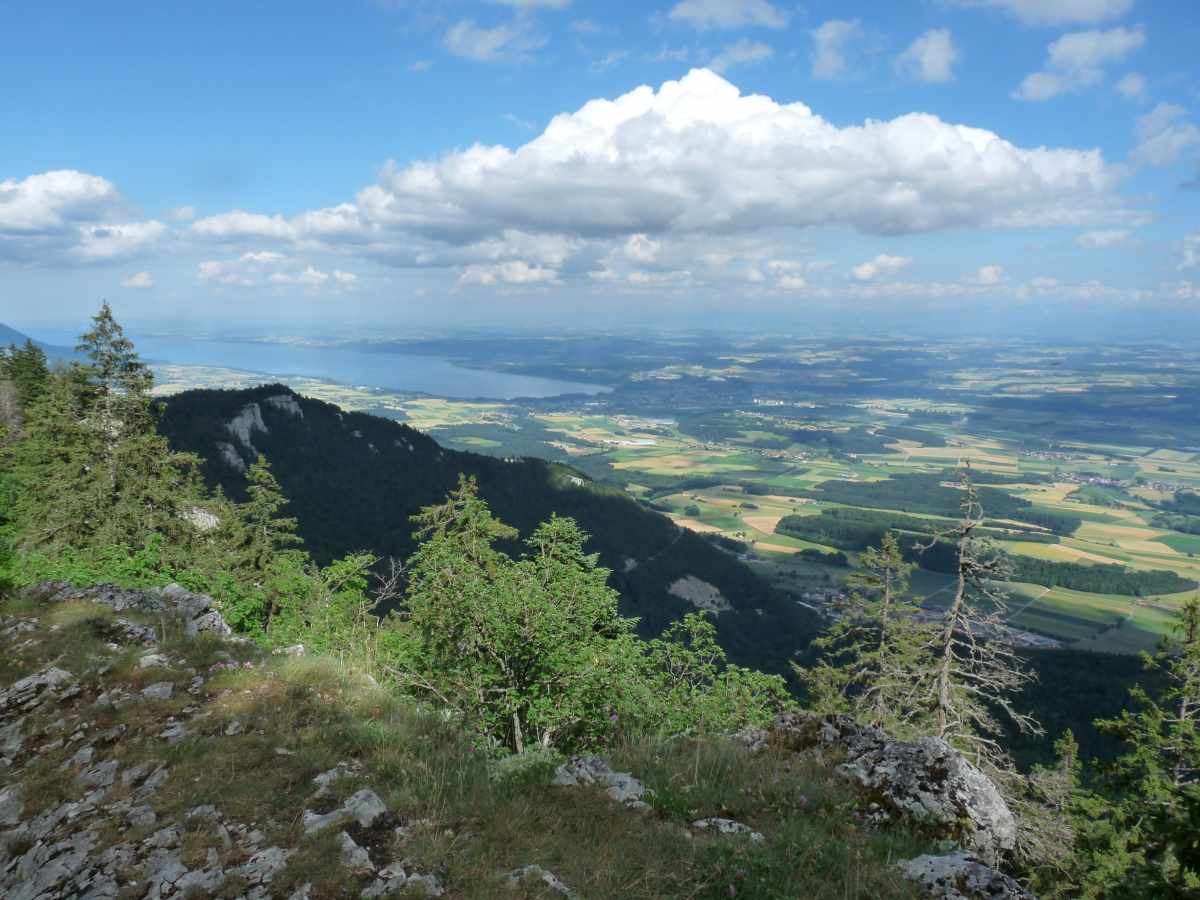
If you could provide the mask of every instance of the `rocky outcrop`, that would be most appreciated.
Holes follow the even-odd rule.
[[[744,733],[741,738],[752,747],[769,744],[797,751],[825,751],[843,758],[837,770],[859,787],[869,818],[877,823],[896,820],[916,825],[941,838],[948,838],[992,863],[1013,850],[1016,843],[1016,820],[994,783],[958,751],[941,739],[926,737],[911,742],[895,740],[878,728],[861,725],[848,716],[820,716],[804,713],[791,713],[778,717],[766,731]]]
[[[762,843],[765,839],[761,833],[753,831],[749,826],[735,820],[719,817],[712,817],[692,821],[692,828],[702,831],[707,831],[722,835],[748,838],[755,843]]]
[[[558,767],[552,781],[554,785],[575,787],[594,786],[602,788],[611,799],[632,809],[647,810],[651,807],[642,799],[653,793],[629,773],[615,772],[603,757],[591,755],[574,756]]]
[[[257,452],[252,443],[252,438],[255,433],[270,434],[262,416],[261,409],[255,401],[246,404],[232,420],[226,424],[226,429],[247,451],[256,456]]]
[[[65,582],[45,582],[26,589],[27,597],[42,603],[52,604],[70,601],[86,601],[109,607],[118,613],[129,611],[151,615],[161,620],[167,627],[180,629],[184,637],[193,638],[205,633],[227,638],[233,633],[221,614],[215,601],[206,595],[191,592],[176,584],[160,589],[127,589],[107,584],[77,588]],[[126,635],[144,643],[156,640],[154,629],[143,624],[117,619],[118,627],[123,629]]]
[[[530,864],[505,874],[503,878],[506,885],[514,889],[518,887],[524,882],[529,881],[545,885],[548,890],[570,900],[574,900],[576,896],[562,880],[552,872],[537,864]]]
[[[302,419],[304,418],[304,413],[295,396],[291,394],[279,394],[264,398],[264,403],[290,416]]]
[[[898,868],[910,879],[922,885],[932,897],[942,900],[1036,900],[1033,896],[1024,890],[1013,878],[986,865],[968,853],[960,852],[946,855],[925,855],[898,863]]]
[[[238,450],[230,442],[216,442],[215,446],[217,450],[218,456],[224,463],[239,473],[244,473],[248,470],[246,464]]]
[[[690,603],[699,611],[717,614],[728,611],[733,608],[729,601],[725,598],[717,587],[692,575],[688,575],[678,579],[669,586],[668,593]]]
[[[98,900],[224,897],[253,900],[310,896],[288,868],[327,827],[340,848],[348,897],[441,896],[444,890],[437,875],[417,871],[411,861],[392,858],[404,831],[377,793],[365,787],[336,802],[328,796],[342,778],[368,776],[358,762],[346,762],[311,779],[316,793],[297,795],[297,805],[309,803],[331,812],[313,813],[294,808],[296,828],[286,819],[239,820],[210,803],[181,812],[171,803],[195,790],[197,777],[178,782],[179,757],[169,748],[184,741],[235,741],[242,732],[213,711],[233,690],[213,687],[219,672],[257,670],[264,655],[251,644],[233,642],[212,600],[175,586],[161,590],[128,590],[107,585],[78,589],[62,583],[44,583],[28,590],[26,599],[46,604],[42,616],[0,617],[0,655],[17,668],[37,666],[36,671],[0,683],[0,698],[0,896],[8,900]],[[215,634],[227,643],[204,647],[220,661],[201,669],[191,668],[177,640]],[[93,657],[66,661],[57,640],[65,627],[78,627],[98,644]],[[114,612],[79,618],[76,609],[57,611],[56,605],[92,603]],[[173,642],[158,643],[164,629]]]

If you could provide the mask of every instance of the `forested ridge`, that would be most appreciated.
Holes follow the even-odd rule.
[[[406,559],[416,547],[410,517],[446,496],[463,474],[476,480],[480,494],[499,517],[527,536],[552,513],[573,517],[589,535],[589,548],[611,572],[610,583],[620,594],[622,613],[638,618],[641,634],[652,637],[695,607],[667,592],[675,580],[691,575],[715,586],[735,609],[716,623],[722,644],[739,663],[782,672],[797,645],[806,645],[818,628],[814,614],[778,596],[744,564],[691,531],[678,528],[665,516],[645,509],[622,492],[597,485],[568,467],[534,458],[508,460],[441,448],[433,439],[401,423],[361,413],[347,413],[330,404],[300,396],[277,384],[239,391],[203,390],[176,394],[166,404],[158,427],[176,450],[197,454],[207,484],[221,487],[226,496],[241,500],[246,492],[245,476],[221,457],[219,444],[233,445],[249,458],[252,454],[231,435],[227,425],[249,404],[256,405],[268,430],[249,435],[255,449],[265,455],[290,504],[306,549],[322,564],[352,552],[368,551],[381,558]],[[291,397],[303,415],[290,414],[269,398]],[[509,552],[520,546],[515,538],[499,542]]]

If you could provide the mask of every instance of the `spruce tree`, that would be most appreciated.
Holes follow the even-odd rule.
[[[149,395],[153,378],[104,304],[78,346],[91,360],[85,364],[74,363],[51,376],[31,405],[24,434],[14,449],[14,473],[19,486],[17,517],[25,550],[51,554],[66,549],[98,560],[138,559],[161,577],[190,564],[198,534],[193,515],[204,496],[194,456],[174,452],[156,430],[156,412]]]
[[[17,402],[22,410],[28,410],[45,390],[49,377],[46,353],[29,339],[22,347],[11,346],[6,350],[0,352],[0,378],[11,383],[15,389]]]
[[[260,581],[263,574],[269,572],[280,554],[303,543],[297,532],[299,524],[295,518],[281,515],[288,502],[265,457],[260,454],[247,473],[247,501],[238,505],[237,529],[239,533],[234,539],[234,551],[233,566],[250,573]]]
[[[837,605],[836,618],[827,633],[812,643],[824,655],[813,669],[794,668],[810,690],[811,704],[821,712],[853,712],[856,716],[902,737],[922,730],[921,707],[917,700],[918,681],[912,676],[924,666],[932,628],[919,618],[920,606],[908,597],[909,579],[913,566],[905,561],[899,544],[891,532],[886,532],[878,548],[868,548],[859,559],[862,567],[846,579],[846,586],[852,590],[848,598]]]
[[[1131,707],[1114,719],[1096,721],[1097,728],[1120,737],[1125,751],[1106,770],[1105,795],[1091,795],[1080,800],[1078,874],[1085,897],[1146,897],[1179,898],[1200,896],[1200,746],[1200,596],[1184,606],[1173,637],[1162,641],[1154,656],[1145,655],[1146,669],[1158,676],[1164,686],[1154,695],[1138,684],[1131,691]]]

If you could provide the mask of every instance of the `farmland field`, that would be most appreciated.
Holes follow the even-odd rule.
[[[657,345],[638,343],[637,365],[620,355],[584,371],[572,368],[564,351],[553,365],[515,357],[503,362],[507,369],[583,381],[608,380],[612,391],[599,396],[519,401],[471,401],[404,395],[305,379],[298,389],[344,405],[402,419],[456,448],[500,456],[535,455],[563,461],[587,477],[618,488],[744,559],[779,589],[812,606],[835,593],[863,550],[860,539],[833,538],[820,517],[863,510],[879,521],[929,534],[957,515],[957,473],[968,464],[983,492],[988,524],[1022,572],[1033,573],[1047,583],[1012,585],[1010,625],[1081,648],[1127,653],[1147,648],[1172,627],[1175,612],[1200,582],[1200,534],[1172,529],[1190,520],[1174,511],[1200,488],[1200,354],[1173,347],[1171,367],[1156,366],[1157,350],[1140,357],[1128,348],[1095,351],[1085,347],[891,341],[834,343],[792,338],[682,338]],[[917,568],[912,591],[935,607],[945,592],[947,575]],[[186,366],[164,370],[171,391],[188,384]],[[207,382],[250,375],[206,369],[195,376]],[[503,342],[481,349],[491,366],[504,357]]]

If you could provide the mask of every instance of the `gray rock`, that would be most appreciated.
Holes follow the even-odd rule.
[[[69,886],[86,869],[89,855],[97,840],[97,832],[89,830],[75,834],[64,840],[54,843],[36,843],[20,859],[14,869],[0,880],[0,894],[8,900],[32,900],[45,897],[71,896],[75,893]]]
[[[157,822],[157,816],[153,809],[147,805],[140,805],[130,808],[126,813],[126,819],[131,827],[140,828],[146,828],[153,827]]]
[[[771,742],[795,750],[834,749],[846,758],[838,771],[858,785],[874,821],[904,820],[932,829],[937,836],[953,840],[993,862],[1016,846],[1016,820],[993,782],[959,752],[940,739],[927,737],[910,742],[894,740],[878,728],[858,725],[850,716],[820,716],[804,713],[789,713],[777,718],[771,728]]]
[[[233,633],[220,614],[217,603],[210,597],[188,591],[180,585],[172,584],[160,590],[125,589],[114,585],[95,585],[83,588],[74,588],[61,582],[46,582],[27,589],[26,594],[47,603],[53,603],[71,600],[84,600],[107,606],[118,612],[131,610],[159,616],[169,620],[168,631],[172,626],[180,629],[185,636],[191,638],[203,633],[211,633],[227,637]],[[154,629],[125,620],[117,620],[117,628],[129,641],[152,644],[156,642],[157,634]]]
[[[318,788],[313,798],[324,796],[329,790],[332,783],[342,778],[351,777],[358,771],[358,767],[353,764],[345,762],[339,762],[335,767],[314,777],[313,782]]]
[[[213,896],[219,890],[226,880],[226,874],[218,867],[189,871],[175,882],[174,889],[180,896]]]
[[[188,874],[188,870],[171,850],[159,849],[149,855],[143,865],[143,876],[148,885],[145,895],[146,900],[157,900],[174,893],[176,883]]]
[[[159,737],[166,740],[170,744],[175,744],[187,737],[189,733],[186,727],[181,723],[176,723],[169,726],[159,733]]]
[[[374,873],[375,868],[366,849],[358,845],[347,832],[343,831],[338,834],[337,842],[342,853],[342,858],[347,867],[357,872],[369,872]]]
[[[269,884],[275,876],[286,865],[288,858],[295,852],[277,847],[270,847],[255,854],[244,864],[232,870],[230,874],[243,878],[252,885]]]
[[[169,668],[169,660],[161,654],[157,653],[146,653],[139,659],[138,669],[153,668]]]
[[[0,693],[0,711],[29,711],[36,708],[49,699],[63,699],[74,687],[77,694],[78,690],[74,676],[68,671],[52,666],[40,672],[22,678]]]
[[[118,760],[112,759],[101,763],[78,776],[75,780],[80,784],[103,788],[107,788],[113,784],[120,764]]]
[[[95,751],[93,747],[89,746],[81,749],[74,754],[69,761],[69,765],[75,767],[80,767],[88,765],[94,757]]]
[[[692,827],[699,830],[711,830],[723,835],[748,837],[753,842],[761,842],[765,840],[762,834],[754,831],[744,824],[728,818],[712,817],[697,820],[692,823]]]
[[[204,820],[209,820],[216,821],[220,819],[221,815],[215,806],[210,804],[207,804],[190,808],[184,815],[185,821]]]
[[[567,898],[574,898],[575,894],[553,873],[536,864],[530,864],[503,875],[503,879],[508,886],[514,888],[518,887],[523,880],[530,879],[542,882],[551,890]]]
[[[128,728],[124,723],[114,726],[98,735],[96,739],[97,743],[108,744],[114,743],[124,736]]]
[[[235,736],[240,735],[243,731],[243,727],[240,721],[234,720],[227,725],[223,731],[224,736]]]
[[[24,741],[23,729],[25,718],[17,718],[12,721],[0,726],[0,757],[10,760],[14,759],[22,750]]]
[[[965,851],[946,855],[925,855],[898,863],[897,867],[910,879],[920,884],[935,898],[942,900],[1034,900],[1033,896],[1027,892],[1012,878],[991,868]]]
[[[291,416],[303,419],[304,415],[302,410],[295,396],[288,394],[281,394],[264,398],[263,402]]]
[[[366,900],[383,897],[396,893],[405,887],[408,879],[403,863],[393,863],[378,871],[376,880],[361,892],[360,896]]]
[[[24,804],[24,786],[18,783],[6,786],[0,790],[0,826],[13,826],[19,823]]]
[[[178,846],[180,837],[178,829],[174,827],[168,826],[156,832],[147,839],[146,843],[151,846],[159,848],[172,848]]]
[[[631,808],[644,810],[649,808],[642,798],[653,793],[629,773],[617,772],[601,757],[590,755],[574,756],[558,767],[551,783],[561,786],[597,786],[603,788],[610,798]]]
[[[355,820],[364,828],[372,827],[376,822],[387,814],[387,810],[381,799],[371,789],[363,789],[347,799],[341,807],[325,815],[319,815],[306,810],[303,817],[303,825],[305,834],[311,835],[327,827],[343,825]]]
[[[147,699],[162,700],[169,700],[173,695],[174,687],[173,683],[164,681],[155,683],[148,686],[141,691],[141,695]]]

